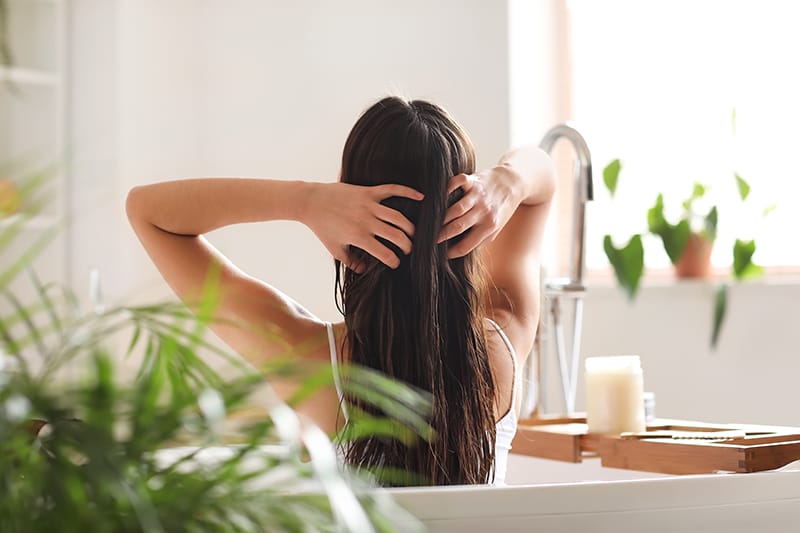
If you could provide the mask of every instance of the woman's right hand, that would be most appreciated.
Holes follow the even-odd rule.
[[[380,242],[377,237],[387,240],[407,254],[411,251],[414,226],[403,214],[380,203],[389,197],[403,197],[420,201],[425,197],[413,188],[397,184],[389,184],[373,186],[361,186],[338,182],[336,183],[312,183],[300,220],[310,228],[331,254],[349,268],[360,274],[365,267],[353,257],[349,250],[350,245],[360,248],[391,268],[397,268],[401,261],[390,248]]]

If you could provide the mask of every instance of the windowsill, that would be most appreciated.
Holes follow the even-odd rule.
[[[654,268],[646,270],[640,283],[640,288],[655,287],[661,288],[682,285],[695,285],[716,284],[724,282],[776,286],[795,286],[800,285],[800,267],[793,266],[789,267],[765,267],[763,276],[736,282],[732,277],[730,269],[726,268],[714,268],[709,278],[701,279],[677,279],[672,268]],[[616,287],[617,285],[613,272],[609,267],[605,269],[587,269],[586,285],[590,287],[605,288]]]

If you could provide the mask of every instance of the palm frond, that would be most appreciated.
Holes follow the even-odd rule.
[[[286,351],[258,373],[238,357],[206,338],[218,298],[216,281],[211,276],[195,312],[173,301],[140,306],[95,306],[88,312],[80,308],[74,294],[66,288],[42,283],[33,272],[30,276],[35,301],[23,301],[8,287],[56,233],[46,230],[0,271],[0,397],[0,523],[4,532],[59,530],[136,531],[391,531],[398,522],[408,531],[415,519],[380,492],[364,473],[341,469],[328,436],[290,408],[333,382],[330,367],[305,363],[298,355],[299,348],[286,345]],[[430,439],[430,398],[373,371],[342,365],[348,392],[396,420],[390,423],[373,416],[364,417],[357,436],[390,435],[410,441],[415,434]],[[277,376],[295,379],[300,385],[288,404],[272,398],[260,418],[238,429],[239,444],[223,446],[229,433],[221,425],[227,415],[246,409],[255,390]],[[0,252],[8,248],[22,233],[31,211],[1,226]],[[37,175],[25,184],[29,209],[38,209],[45,181]],[[122,358],[141,358],[135,378],[127,383],[116,366]],[[211,362],[213,358],[237,371],[236,377],[223,379]],[[119,358],[107,346],[125,346]],[[189,442],[192,446],[181,451],[175,445]]]

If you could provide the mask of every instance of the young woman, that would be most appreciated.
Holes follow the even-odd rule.
[[[365,365],[432,393],[434,440],[407,448],[392,440],[376,438],[355,442],[345,452],[346,461],[352,465],[402,468],[436,484],[503,483],[510,444],[516,430],[521,367],[534,342],[539,312],[539,251],[555,179],[549,157],[534,146],[510,151],[492,168],[476,173],[474,151],[466,132],[441,108],[431,103],[386,97],[367,109],[355,124],[345,144],[339,183],[324,183],[255,179],[189,179],[135,187],[128,195],[127,212],[132,225],[152,260],[178,296],[191,305],[197,298],[212,266],[221,269],[217,316],[249,326],[242,328],[219,324],[213,328],[222,339],[256,366],[290,346],[304,346],[303,357],[333,361],[335,377],[341,361]],[[323,322],[279,290],[242,272],[208,243],[202,234],[230,224],[291,219],[309,227],[335,258],[338,298],[344,321],[335,325]],[[318,395],[302,409],[324,428],[333,429],[346,415],[338,380],[336,389]],[[279,335],[261,335],[265,329]]]

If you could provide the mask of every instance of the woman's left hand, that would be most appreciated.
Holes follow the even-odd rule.
[[[463,198],[448,208],[443,226],[438,239],[440,243],[469,231],[461,241],[449,248],[447,257],[456,258],[466,255],[485,241],[494,239],[506,224],[519,205],[521,197],[515,185],[517,181],[513,171],[509,168],[501,165],[474,175],[459,174],[451,178],[448,190],[449,194],[461,187],[464,192]]]

